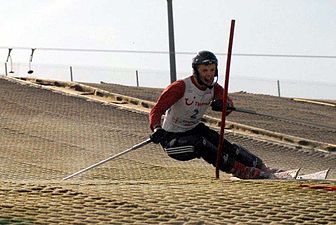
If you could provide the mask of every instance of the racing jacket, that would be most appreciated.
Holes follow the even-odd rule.
[[[159,97],[157,102],[150,112],[149,121],[150,119],[150,127],[153,131],[157,127],[162,125],[162,128],[169,132],[184,132],[192,129],[198,125],[210,104],[213,99],[223,99],[223,88],[217,82],[212,89],[207,88],[202,90],[197,86],[193,76],[190,76],[182,80],[175,81],[166,88]],[[164,115],[162,124],[161,120],[162,115]]]

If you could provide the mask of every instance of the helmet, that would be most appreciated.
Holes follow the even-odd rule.
[[[197,66],[203,64],[205,65],[214,64],[218,65],[218,61],[216,57],[212,52],[208,51],[200,51],[193,59],[192,64],[192,68],[195,70],[197,70]]]
[[[208,87],[208,88],[212,88],[214,86],[218,79],[218,70],[217,65],[218,67],[218,61],[216,57],[212,52],[208,51],[201,51],[197,53],[197,55],[193,58],[192,63],[193,73],[194,73],[198,82],[199,83],[204,85]],[[216,72],[215,74],[216,80],[211,86],[207,85],[200,79],[200,75],[197,69],[198,65],[208,65],[211,64],[215,64],[216,66]]]

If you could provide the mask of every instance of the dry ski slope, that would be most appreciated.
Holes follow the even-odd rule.
[[[151,144],[105,164],[69,181],[62,181],[63,177],[142,141],[149,136],[147,114],[113,105],[105,104],[17,83],[1,77],[0,86],[0,224],[129,224],[260,224],[264,223],[287,224],[332,224],[336,223],[335,192],[329,189],[336,184],[331,181],[320,182],[292,181],[231,181],[228,175],[221,174],[221,180],[215,180],[213,168],[200,160],[180,162],[169,159],[157,145]],[[314,152],[268,141],[260,140],[238,134],[229,133],[228,138],[245,146],[263,157],[269,164],[287,169],[302,166],[306,171],[334,167],[336,160],[334,155],[321,152]],[[335,179],[335,173],[331,172],[330,176]]]

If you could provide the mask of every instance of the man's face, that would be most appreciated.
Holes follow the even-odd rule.
[[[206,65],[202,64],[198,66],[198,70],[200,77],[200,78],[203,82],[209,86],[211,86],[213,84],[215,73],[216,75],[216,64],[212,64]]]

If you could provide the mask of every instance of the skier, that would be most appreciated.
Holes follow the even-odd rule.
[[[192,64],[193,74],[185,79],[175,81],[164,89],[150,113],[149,117],[150,129],[154,132],[149,136],[153,142],[161,145],[169,156],[177,160],[185,161],[197,158],[202,158],[207,162],[215,166],[217,155],[217,147],[219,143],[219,134],[201,122],[201,119],[210,105],[213,111],[222,111],[223,103],[223,87],[217,83],[218,77],[218,61],[216,57],[212,52],[206,51],[201,51],[192,59]],[[247,150],[242,146],[232,143],[225,139],[224,142],[224,154],[220,166],[220,170],[242,179],[265,179],[274,178],[271,170],[263,163],[261,159]],[[228,98],[227,104],[228,108],[233,107],[232,99]],[[165,116],[161,124],[161,118],[163,114]],[[226,114],[231,114],[230,109]]]

